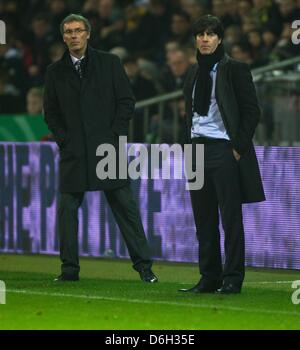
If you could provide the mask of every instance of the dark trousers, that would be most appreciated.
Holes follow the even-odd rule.
[[[147,268],[151,268],[152,264],[149,248],[138,209],[137,205],[130,187],[126,186],[124,187],[104,192],[128,249],[131,258],[133,262],[134,269],[138,271]],[[78,210],[83,200],[84,192],[77,193],[61,193],[58,212],[58,218],[60,245],[60,256],[62,263],[61,267],[62,273],[71,275],[78,274],[80,269],[79,263],[78,242]]]
[[[192,205],[199,244],[199,267],[202,277],[215,280],[222,280],[227,283],[233,283],[238,286],[242,285],[245,271],[244,264],[245,257],[244,236],[244,231],[242,217],[242,209],[238,168],[238,163],[234,156],[230,142],[225,140],[209,140],[202,138],[193,139],[194,150],[196,143],[204,143],[204,187],[200,190],[190,191]],[[225,235],[224,249],[225,255],[225,264],[223,269],[222,267],[219,226],[219,208],[221,215],[222,223]]]

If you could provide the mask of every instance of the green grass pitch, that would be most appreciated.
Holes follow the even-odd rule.
[[[202,330],[206,329],[219,330],[271,330],[275,329],[290,330],[300,330],[300,304],[293,304],[291,298],[294,291],[291,281],[300,280],[300,271],[248,268],[242,294],[222,296],[211,294],[189,295],[176,291],[180,288],[193,286],[199,279],[197,264],[188,264],[155,262],[153,268],[159,279],[159,283],[149,284],[141,282],[137,273],[132,269],[130,261],[120,260],[81,258],[81,281],[56,284],[52,281],[59,271],[59,258],[54,256],[0,254],[0,279],[6,283],[6,304],[0,304],[0,329],[5,330],[75,330],[97,329],[102,330],[171,330]]]

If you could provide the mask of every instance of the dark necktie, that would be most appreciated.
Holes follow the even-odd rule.
[[[82,59],[80,59],[76,61],[74,65],[78,73],[80,78],[82,78],[82,67],[81,62],[82,64]]]

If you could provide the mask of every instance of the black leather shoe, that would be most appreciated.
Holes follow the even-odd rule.
[[[73,281],[77,281],[79,280],[79,276],[77,275],[70,275],[62,274],[60,275],[54,279],[54,282],[60,282]]]
[[[146,269],[138,271],[140,275],[141,280],[145,282],[151,283],[155,283],[158,282],[158,279],[152,271],[151,269]]]
[[[217,294],[237,294],[241,293],[241,288],[234,285],[235,284],[229,283],[228,284],[224,284],[221,288],[216,291]]]
[[[198,284],[191,288],[187,289],[179,289],[178,291],[182,292],[193,293],[215,293],[217,289],[221,287],[222,283],[222,281],[216,280],[207,280],[201,279]]]

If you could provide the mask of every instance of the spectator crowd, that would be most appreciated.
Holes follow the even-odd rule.
[[[247,63],[253,68],[289,58],[300,54],[300,46],[292,43],[291,38],[293,30],[292,23],[296,20],[300,20],[300,0],[124,0],[30,0],[26,1],[16,0],[0,0],[0,19],[6,23],[7,45],[0,45],[0,113],[24,113],[37,114],[42,112],[42,91],[46,67],[60,58],[65,50],[59,29],[60,21],[70,13],[80,13],[90,20],[92,27],[90,45],[95,48],[111,52],[119,56],[129,77],[133,91],[138,101],[157,95],[175,91],[182,88],[185,76],[189,65],[195,62],[195,45],[191,30],[192,23],[203,15],[209,13],[217,16],[221,19],[225,29],[224,45],[228,54],[234,58]]]

